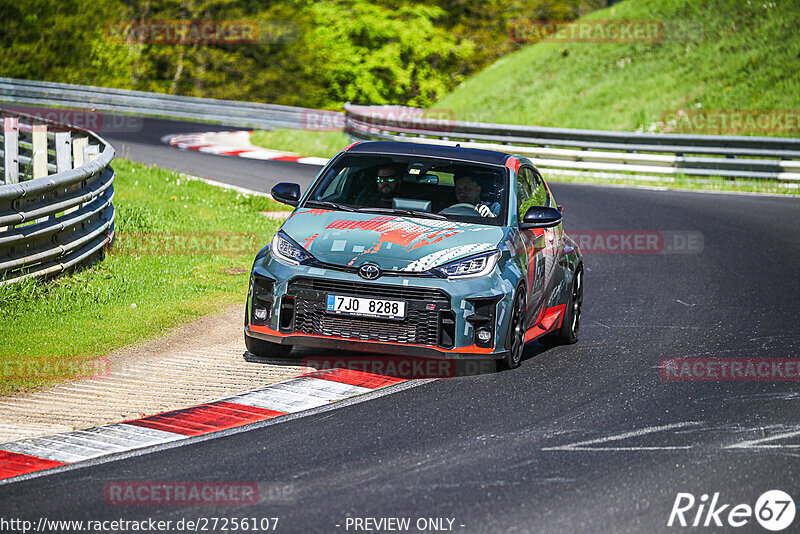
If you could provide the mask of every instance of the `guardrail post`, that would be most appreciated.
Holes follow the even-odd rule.
[[[18,126],[19,117],[3,117],[4,146],[4,184],[18,183],[19,177],[18,137],[19,139]]]
[[[55,132],[55,140],[56,162],[57,172],[60,173],[72,169],[71,152],[71,133],[68,131],[64,132]]]
[[[83,151],[84,157],[84,162],[88,163],[92,161],[99,156],[99,145],[89,145],[84,147]]]
[[[57,131],[54,135],[54,140],[56,156],[56,161],[57,173],[59,173],[72,169],[71,138],[71,132],[67,131]],[[78,207],[70,208],[64,211],[64,215],[76,211]],[[53,215],[49,218],[54,221],[55,215]]]
[[[78,168],[84,164],[84,148],[88,146],[88,139],[85,137],[81,137],[73,140],[72,146],[73,148],[73,168]]]
[[[33,179],[48,176],[47,162],[47,128],[46,124],[34,124],[32,127],[32,153]]]
[[[88,163],[92,161],[98,157],[100,153],[98,145],[87,145],[83,147],[83,159],[84,163]],[[82,206],[85,204],[81,204],[81,208]]]

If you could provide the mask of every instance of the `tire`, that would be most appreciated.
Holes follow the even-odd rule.
[[[270,342],[251,337],[245,334],[245,344],[248,352],[258,357],[267,358],[284,358],[288,357],[292,347],[291,345],[283,345]]]
[[[508,347],[506,354],[502,359],[498,360],[498,367],[502,370],[508,370],[513,369],[519,366],[521,362],[525,344],[525,319],[527,310],[526,301],[526,296],[524,287],[520,287],[515,294],[511,318],[509,323],[506,346]]]
[[[580,325],[583,295],[583,271],[580,266],[574,276],[561,328],[557,331],[542,337],[541,341],[546,344],[573,344],[577,342]]]

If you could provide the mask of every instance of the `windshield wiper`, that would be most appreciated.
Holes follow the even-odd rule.
[[[339,210],[352,212],[357,210],[351,207],[342,205],[331,201],[315,200],[307,200],[305,203],[306,206],[310,205],[314,205],[318,207],[330,207]]]
[[[392,213],[444,220],[449,220],[446,216],[435,213],[411,210],[390,208],[374,207],[369,207],[355,208],[329,201],[309,199],[305,202],[304,206],[326,207],[349,212],[369,212]]]
[[[393,208],[371,207],[365,207],[357,209],[359,211],[389,213],[396,213],[434,219],[449,220],[446,216],[440,214],[429,212],[401,209]]]

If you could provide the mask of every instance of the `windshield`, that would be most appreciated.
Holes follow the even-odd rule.
[[[505,169],[501,167],[462,162],[455,160],[409,156],[362,154],[346,154],[339,158],[318,182],[306,200],[305,205],[372,212],[406,214],[416,216],[495,225],[502,225],[506,219],[507,189]]]

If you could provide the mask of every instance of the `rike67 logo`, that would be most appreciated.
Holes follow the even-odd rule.
[[[698,500],[692,493],[678,493],[673,506],[666,526],[697,527],[740,527],[750,524],[754,518],[763,528],[772,531],[781,531],[790,526],[794,520],[797,510],[795,503],[791,496],[780,490],[771,490],[762,494],[757,500],[754,507],[744,503],[735,505],[721,502],[719,492],[714,493],[710,500],[708,494],[703,494]]]

